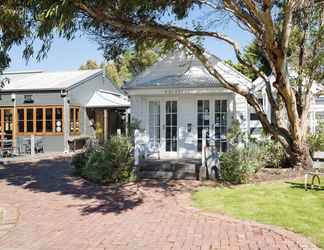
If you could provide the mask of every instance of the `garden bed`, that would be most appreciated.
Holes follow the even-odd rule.
[[[262,168],[252,177],[250,182],[260,182],[277,180],[290,179],[301,177],[303,177],[303,172],[297,171],[295,169],[291,168]]]

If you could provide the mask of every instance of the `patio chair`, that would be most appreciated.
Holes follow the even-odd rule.
[[[44,153],[43,139],[42,137],[38,137],[36,138],[35,147],[35,152],[38,153]]]
[[[304,178],[304,187],[307,192],[308,186],[308,177],[311,177],[311,189],[313,189],[314,188],[315,180],[317,180],[318,186],[319,188],[321,183],[320,181],[320,177],[323,176],[324,176],[324,165],[323,161],[321,164],[321,160],[324,160],[324,156],[323,152],[315,152],[314,158],[318,160],[312,165],[314,165],[313,169],[305,173]],[[322,163],[322,167],[321,165]]]
[[[6,140],[6,139],[2,141],[1,155],[3,158],[6,157],[13,156],[13,151],[14,151],[13,147],[13,143],[12,140]]]

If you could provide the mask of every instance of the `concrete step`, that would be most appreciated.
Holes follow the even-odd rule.
[[[180,172],[162,171],[140,171],[139,174],[139,178],[144,179],[176,179],[195,180],[196,178],[196,174],[191,172]]]
[[[138,170],[138,175],[140,178],[151,179],[195,179],[199,172],[200,162],[199,160],[184,159],[178,160],[156,160],[148,159],[150,160],[145,160],[140,163]]]

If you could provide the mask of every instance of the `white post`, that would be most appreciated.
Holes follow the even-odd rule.
[[[63,98],[64,105],[64,109],[63,113],[64,117],[63,131],[64,141],[64,152],[67,153],[69,152],[69,147],[68,143],[70,127],[70,108],[69,99],[67,95]]]
[[[139,164],[139,157],[140,151],[139,153],[140,148],[138,147],[140,147],[139,142],[140,133],[138,129],[137,128],[134,132],[134,145],[135,143],[134,150],[134,162],[135,166],[138,166]]]
[[[31,146],[30,144],[31,150],[31,155],[34,156],[35,154],[35,136],[33,135],[32,134],[30,140],[31,138],[30,142],[31,140]]]
[[[106,108],[104,110],[104,142],[107,142],[108,136],[108,112]]]
[[[121,129],[117,129],[117,135],[120,136],[121,136]]]
[[[125,135],[128,136],[129,134],[129,130],[128,132],[129,128],[129,113],[130,113],[129,109],[126,109],[125,114],[126,115],[125,120]]]
[[[206,148],[207,142],[206,144],[207,135],[207,131],[208,130],[204,129],[202,131],[202,159],[201,157],[202,161],[202,167],[204,167],[206,162],[206,158],[205,157],[206,155],[205,150],[206,152]]]

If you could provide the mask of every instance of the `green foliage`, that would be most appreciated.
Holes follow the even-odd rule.
[[[251,147],[243,147],[245,148],[237,147],[233,147],[229,152],[224,153],[220,156],[221,170],[221,175],[224,180],[230,182],[234,184],[247,183],[250,176],[257,172],[261,165],[260,158],[256,149],[251,149]]]
[[[85,64],[81,65],[79,69],[82,70],[98,69],[99,67],[95,60],[87,60]]]
[[[129,138],[120,136],[113,136],[105,145],[88,151],[81,155],[75,157],[72,163],[75,168],[76,174],[80,175],[85,178],[97,183],[107,184],[108,183],[118,183],[128,181],[132,178],[132,173],[133,159],[131,153],[133,148],[129,140]]]
[[[265,167],[272,167],[277,168],[281,167],[282,163],[286,157],[286,155],[283,147],[279,142],[269,139],[266,138],[261,142],[260,149],[262,152],[261,156],[262,162]]]
[[[316,133],[312,134],[311,133],[308,137],[308,142],[310,149],[311,154],[312,154],[317,151],[324,151],[324,122],[321,122],[317,128],[317,129]]]
[[[244,49],[243,57],[244,61],[246,61],[252,64],[253,65],[258,66],[256,67],[267,75],[271,74],[271,69],[266,59],[263,55],[263,53],[259,46],[257,45],[255,41],[254,41]],[[227,60],[226,63],[233,67],[240,72],[252,80],[254,80],[258,77],[256,73],[249,67],[245,65],[238,62],[239,63],[233,63],[231,60]]]
[[[155,50],[151,49],[142,49],[138,51],[127,51],[123,54],[114,60],[112,60],[106,64],[102,63],[100,66],[93,60],[89,60],[84,64],[80,66],[80,70],[93,69],[103,68],[107,77],[113,81],[117,85],[115,86],[121,87],[124,83],[124,82],[132,80],[136,75],[143,71],[148,67],[154,64],[157,60],[160,53],[155,52]]]
[[[250,177],[262,168],[265,167],[270,167],[279,168],[282,162],[285,158],[285,151],[280,143],[272,140],[268,137],[262,136],[258,139],[252,138],[241,131],[239,122],[235,120],[231,128],[228,133],[227,138],[230,145],[230,149],[228,152],[222,153],[220,157],[221,171],[222,178],[225,180],[235,184],[248,182]]]

